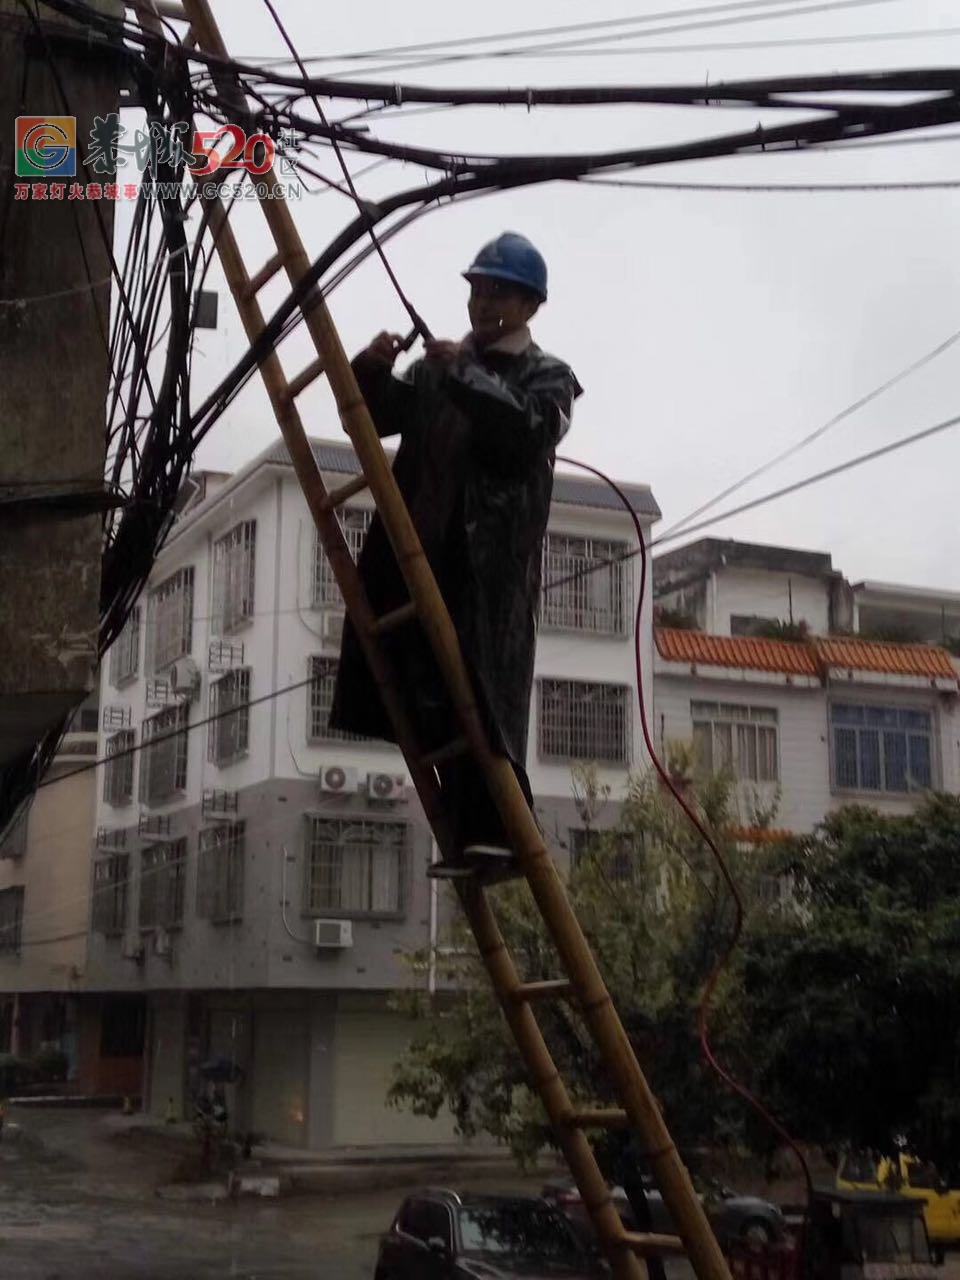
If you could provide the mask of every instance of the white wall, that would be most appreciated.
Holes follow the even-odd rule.
[[[960,786],[958,763],[960,725],[955,698],[940,697],[927,691],[875,686],[828,690],[821,687],[806,689],[748,682],[731,682],[662,673],[658,677],[656,693],[656,744],[673,739],[692,739],[691,701],[717,701],[778,709],[781,800],[776,825],[797,832],[810,831],[828,812],[855,801],[891,814],[909,812],[915,801],[909,797],[890,797],[869,791],[854,795],[833,790],[831,784],[828,698],[930,709],[934,712],[935,737],[939,754],[939,782],[943,789],[956,792]],[[747,814],[751,792],[771,797],[775,788],[744,784],[738,788],[742,814]]]
[[[315,533],[303,498],[292,476],[283,485],[282,549],[279,558],[279,609],[277,686],[306,678],[308,655],[322,652],[336,658],[340,645],[323,640],[323,613],[311,608]],[[275,769],[278,777],[315,776],[322,765],[333,763],[356,767],[361,777],[368,771],[404,773],[404,764],[398,751],[387,746],[336,741],[319,744],[306,743],[308,697],[305,689],[277,701]],[[636,691],[636,672],[632,634],[614,637],[545,629],[539,632],[535,675],[625,684]],[[634,546],[633,525],[618,513],[556,505],[549,526],[552,531],[623,540]],[[535,686],[531,703],[527,763],[533,794],[558,797],[571,795],[570,762],[540,762],[537,753],[537,695]],[[647,704],[652,696],[652,650],[651,607],[646,603],[641,624]],[[632,698],[633,760],[635,767],[644,759],[635,692]],[[601,770],[605,781],[621,793],[627,776],[627,768],[612,767]],[[634,604],[639,590],[640,559],[626,560],[624,570],[632,575]],[[367,505],[358,497],[355,505]]]
[[[756,615],[788,622],[791,617],[790,597],[792,593],[792,617],[794,622],[806,621],[812,633],[823,634],[829,630],[829,595],[827,583],[820,579],[766,570],[723,568],[715,574],[716,589],[711,582],[707,586],[707,604],[706,631],[712,634],[730,635],[730,615]]]
[[[146,669],[149,590],[183,567],[194,567],[194,602],[191,654],[201,673],[200,689],[188,708],[191,725],[210,715],[210,686],[221,674],[208,670],[209,644],[214,638],[243,643],[243,665],[251,667],[251,699],[271,692],[271,650],[273,630],[276,501],[272,487],[248,483],[237,488],[215,510],[211,519],[188,525],[172,536],[156,562],[150,581],[139,602],[141,612],[139,669],[137,678],[118,688],[111,684],[109,655],[101,666],[101,708],[122,707],[130,709],[139,747],[142,742],[142,724],[162,708],[146,706],[146,687],[154,672]],[[270,739],[274,702],[266,702],[250,710],[249,750],[247,755],[221,769],[207,760],[208,728],[194,729],[188,734],[188,779],[185,794],[156,810],[161,813],[199,801],[205,787],[239,789],[270,775]],[[221,637],[213,619],[212,544],[242,520],[256,520],[254,618],[228,635]],[[133,803],[117,808],[103,802],[103,779],[100,773],[96,823],[107,827],[136,826],[139,811],[138,792],[142,754],[134,756]],[[105,741],[115,730],[101,728],[99,755],[105,754]]]
[[[782,686],[758,685],[665,675],[658,678],[656,693],[656,746],[675,738],[689,743],[692,737],[691,701],[716,701],[776,709],[778,713],[780,777],[782,794],[776,824],[794,831],[809,831],[822,817],[829,801],[829,762],[827,752],[826,700],[821,689],[795,689]],[[745,822],[749,819],[750,800],[755,791],[763,801],[773,800],[776,788],[772,785],[743,784],[738,789],[741,817]]]
[[[282,486],[281,542],[277,552],[277,623],[274,636],[276,647],[276,688],[307,679],[309,657],[319,654],[335,659],[339,656],[339,640],[324,638],[324,623],[343,610],[320,610],[312,608],[316,532],[310,514],[293,474],[279,482]],[[337,740],[319,743],[307,742],[309,690],[305,687],[276,700],[274,708],[276,723],[273,765],[277,777],[308,777],[315,780],[323,767],[334,764],[357,769],[361,784],[367,772],[406,773],[399,749],[366,741],[356,743]],[[345,477],[325,477],[329,489],[344,484]],[[351,501],[353,507],[371,506],[365,494]]]

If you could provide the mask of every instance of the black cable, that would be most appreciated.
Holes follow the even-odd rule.
[[[498,36],[478,36],[459,41],[438,41],[420,47],[423,51],[445,47],[463,47],[503,40],[523,40],[529,36],[561,35],[593,28],[635,26],[699,13],[709,15],[704,22],[676,23],[668,20],[667,26],[657,27],[636,33],[645,37],[667,35],[677,31],[701,31],[705,28],[782,18],[802,17],[806,14],[872,5],[874,0],[836,0],[832,3],[805,6],[797,5],[794,0],[745,0],[742,4],[705,5],[690,9],[667,10],[632,18],[615,18],[596,23],[577,23],[567,27],[541,28],[537,31],[505,33]],[[504,57],[504,51],[492,51],[485,54],[452,55],[447,58],[424,59],[415,61],[407,59],[370,70],[371,76],[393,71],[434,66],[447,61]],[[517,51],[507,50],[506,57],[535,50],[563,49],[568,46],[575,47],[602,41],[619,41],[636,34],[619,31],[610,35],[578,38],[572,41],[533,45]],[[745,13],[726,18],[716,18],[716,14],[733,9],[749,10],[767,8],[765,13]],[[320,60],[326,61],[371,60],[375,54],[355,55]],[[406,51],[401,46],[396,52],[417,52],[417,46],[407,46]],[[891,0],[875,0],[880,4],[891,3]]]
[[[37,791],[92,771],[111,763],[138,754],[142,751],[185,735],[195,730],[237,714],[241,711],[269,702],[283,695],[306,687],[314,683],[316,678],[312,676],[306,679],[280,688],[257,698],[251,699],[237,707],[233,707],[161,734],[110,755],[102,757],[71,770],[40,781]],[[165,708],[157,708],[157,714],[162,714]],[[171,708],[182,704],[172,703]]]
[[[694,53],[752,52],[764,50],[812,48],[850,44],[864,44],[918,40],[933,40],[960,36],[960,27],[914,28],[897,31],[865,32],[840,35],[822,35],[807,37],[787,37],[778,39],[707,42],[604,48],[584,48],[568,47],[561,50],[537,50],[532,48],[524,52],[523,61],[580,58],[641,57],[663,55],[673,56]]]
[[[960,328],[933,348],[911,362],[892,376],[847,406],[818,427],[776,454],[767,461],[754,468],[669,527],[660,535],[661,539],[672,536],[698,517],[751,482],[816,441],[878,397],[952,348],[960,339]]]
[[[321,56],[306,61],[335,62],[365,60],[408,54],[414,55],[439,49],[460,48],[495,42],[641,25],[666,19],[699,15],[713,16],[722,12],[760,8],[771,8],[779,5],[795,7],[796,0],[729,0],[728,3],[692,6],[684,9],[662,10],[648,14],[637,14],[625,17],[547,27],[522,29],[486,35],[447,39]]]
[[[768,20],[800,17],[810,14],[836,11],[893,2],[890,0],[823,0],[819,4],[801,5],[791,2],[778,9],[757,13],[749,13],[688,23],[671,22],[636,33],[648,37]],[[570,41],[558,41],[489,52],[461,54],[453,53],[443,57],[414,60],[407,59],[374,67],[365,72],[369,75],[379,75],[458,62],[507,58],[522,58],[531,52],[558,51],[624,39],[623,32],[589,37],[582,36]],[[650,20],[661,17],[671,18],[677,15],[667,13],[650,16]],[[721,5],[711,7],[716,12],[729,7]],[[756,7],[752,2],[739,7],[746,9]],[[765,0],[756,0],[756,5],[765,4]],[[782,0],[771,0],[778,4]]]
[[[844,462],[710,517],[703,521],[660,536],[652,540],[649,545],[653,548],[700,531],[725,520],[794,493],[889,454],[895,452],[960,425],[960,414],[850,459]],[[543,591],[554,589],[603,569],[635,558],[640,553],[636,548],[611,558],[599,560],[581,570],[544,584]]]
[[[404,291],[384,252],[376,233],[375,226],[367,211],[367,203],[361,199],[335,134],[331,134],[331,141],[337,159],[352,197],[360,214],[369,220],[368,234],[395,291],[414,327],[425,340],[430,340],[432,334]],[[295,60],[305,81],[308,77],[308,73],[292,40],[278,13],[273,0],[262,0],[281,36]],[[322,125],[329,130],[330,127],[319,98],[316,94],[310,94]]]
[[[589,176],[576,180],[580,186],[600,186],[626,189],[630,188],[676,192],[693,191],[705,193],[775,194],[779,192],[790,194],[912,192],[951,190],[960,187],[960,179],[941,179],[867,182],[754,183],[666,182],[655,180],[618,179],[600,176]]]
[[[695,142],[601,156],[540,158],[537,163],[518,161],[491,165],[486,171],[465,177],[458,174],[386,198],[377,203],[376,222],[409,205],[426,205],[447,197],[459,197],[468,192],[547,182],[559,177],[570,178],[615,164],[644,165],[717,156],[779,143],[798,144],[801,140],[820,141],[844,135],[851,126],[846,121],[821,119],[764,131],[759,137],[756,132],[724,135]],[[192,417],[192,429],[202,437],[216,419],[218,403],[228,395],[230,386],[251,371],[278,339],[285,324],[336,260],[368,229],[368,217],[359,217],[340,233],[312,265],[264,327],[262,335]],[[910,118],[912,128],[960,118],[960,103],[953,97],[895,108],[873,123],[856,125],[857,135],[898,131]]]

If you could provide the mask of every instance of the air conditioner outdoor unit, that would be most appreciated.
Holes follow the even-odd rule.
[[[324,950],[349,948],[353,946],[352,920],[323,919],[314,921],[314,944],[316,948]]]
[[[405,784],[406,780],[404,775],[394,775],[383,773],[369,773],[367,777],[367,790],[369,798],[384,801],[398,801],[405,798]]]
[[[357,792],[359,783],[357,768],[334,765],[321,766],[319,778],[321,791],[328,793],[344,793]]]
[[[190,657],[182,657],[174,662],[169,671],[170,690],[177,696],[194,697],[199,691],[201,680],[201,674],[198,664]]]

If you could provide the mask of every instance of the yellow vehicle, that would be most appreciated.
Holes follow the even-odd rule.
[[[841,1160],[837,1170],[836,1187],[843,1190],[878,1190],[893,1191],[923,1202],[923,1213],[928,1235],[935,1252],[942,1255],[945,1245],[960,1245],[960,1190],[948,1188],[934,1165],[902,1152],[892,1159],[861,1152],[847,1154]]]

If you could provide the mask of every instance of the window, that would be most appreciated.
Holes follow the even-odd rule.
[[[622,764],[630,764],[630,690],[627,686],[542,678],[539,685],[539,755],[545,759],[573,759],[607,761]]]
[[[403,1205],[398,1223],[400,1231],[425,1243],[433,1239],[441,1239],[448,1248],[452,1248],[452,1220],[449,1210],[440,1202],[421,1200],[410,1200]]]
[[[698,767],[706,773],[718,773],[729,768],[739,781],[775,782],[779,779],[778,756],[778,711],[774,708],[703,702],[691,702],[694,752]]]
[[[129,879],[129,854],[116,854],[96,859],[94,865],[93,917],[92,923],[94,931],[108,935],[122,934],[125,928],[127,909],[127,890]]]
[[[139,928],[145,930],[161,927],[167,929],[180,927],[183,917],[187,854],[187,843],[185,837],[168,844],[158,845],[147,848],[142,852],[139,903]]]
[[[886,706],[832,703],[830,709],[834,787],[839,790],[852,790],[903,793],[932,787],[933,782],[932,716],[930,711]]]
[[[69,720],[66,732],[70,734],[96,734],[99,730],[99,708],[96,701],[96,695],[92,695],[92,700],[87,701],[73,712]]]
[[[549,533],[545,537],[543,557],[543,589],[541,603],[541,624],[546,627],[616,635],[627,635],[630,609],[630,579],[625,559],[630,550],[627,543]]]
[[[178,571],[150,593],[148,606],[149,614],[149,632],[153,674],[159,673],[178,658],[190,652],[192,641],[194,570],[190,567]]]
[[[215,923],[225,923],[240,920],[243,914],[245,833],[245,823],[243,821],[205,829],[200,831],[197,901],[197,916]]]
[[[139,656],[141,609],[137,606],[132,609],[120,634],[111,649],[110,658],[110,681],[115,686],[119,686],[135,677],[139,670]]]
[[[222,538],[214,543],[214,587],[213,618],[214,628],[223,633],[230,632],[252,617],[254,612],[256,521],[245,521],[236,526]]]
[[[308,687],[307,730],[307,741],[324,741],[328,740],[361,741],[361,735],[330,728],[329,723],[339,661],[314,655],[309,658],[309,674],[311,682]]]
[[[779,619],[766,617],[758,615],[740,615],[732,614],[730,618],[730,632],[732,636],[741,637],[769,636],[779,627],[783,625]]]
[[[306,872],[305,909],[308,914],[344,912],[354,914],[399,914],[403,908],[403,888],[407,843],[407,823],[341,820],[312,817],[308,819]]]
[[[208,733],[208,759],[220,766],[227,765],[246,753],[249,745],[249,709],[251,668],[237,668],[210,685],[210,715],[223,717],[210,723]]]
[[[313,607],[342,607],[342,597],[331,567],[318,535],[315,541],[314,582]],[[357,560],[373,516],[373,510],[347,507],[338,511],[338,518],[352,558]]]
[[[592,828],[568,828],[568,847],[571,871],[575,870],[593,853],[606,854],[603,864],[604,869],[611,879],[618,881],[631,881],[634,877],[636,866],[635,849],[626,835]]]
[[[25,856],[29,807],[25,806],[17,815],[5,830],[0,830],[0,860],[21,858]]]
[[[141,757],[139,799],[146,804],[159,804],[172,798],[186,787],[188,738],[187,730],[189,711],[185,703],[165,709],[143,723],[143,749]]]
[[[129,803],[133,797],[134,756],[133,752],[136,742],[136,735],[134,730],[125,730],[112,735],[106,739],[106,749],[107,761],[104,771],[104,785],[103,798],[106,803],[116,807]]]
[[[21,948],[24,891],[23,887],[15,887],[0,891],[0,954],[19,955]]]
[[[509,1262],[516,1258],[531,1261],[540,1275],[588,1274],[588,1263],[564,1217],[542,1202],[506,1197],[459,1207],[457,1213],[463,1255],[480,1258],[494,1270],[502,1257],[507,1263],[506,1270],[510,1270]]]

